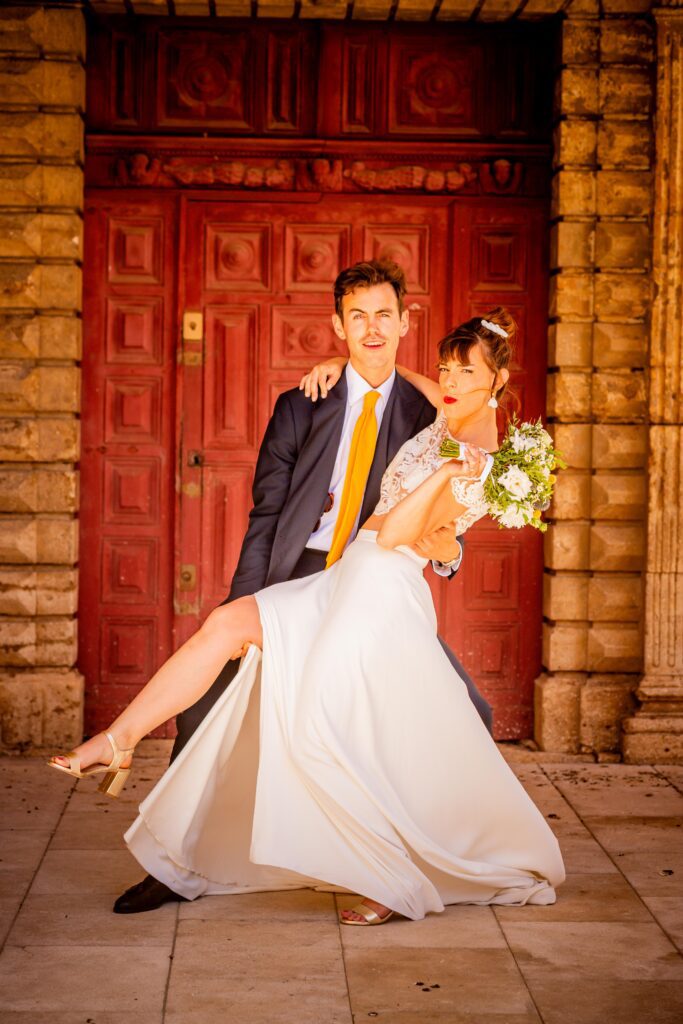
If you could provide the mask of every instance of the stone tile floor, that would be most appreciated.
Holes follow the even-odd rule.
[[[378,929],[347,929],[337,925],[338,908],[352,904],[353,897],[307,891],[207,898],[132,917],[111,914],[113,898],[143,874],[122,843],[122,834],[167,761],[167,748],[158,742],[145,744],[133,777],[119,802],[97,795],[93,781],[77,783],[45,768],[40,758],[0,759],[0,1013],[2,1024],[277,1024],[360,1024],[539,1024],[681,1024],[683,1010],[683,767],[603,765],[580,761],[553,763],[506,751],[515,771],[558,835],[569,873],[555,906],[519,908],[452,907],[421,922],[393,921]]]

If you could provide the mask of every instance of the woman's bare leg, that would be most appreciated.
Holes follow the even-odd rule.
[[[219,607],[210,614],[200,629],[167,660],[109,728],[121,749],[133,748],[148,733],[196,702],[207,690],[227,661],[239,655],[244,646],[250,643],[262,647],[262,632],[257,602],[250,596]],[[111,747],[104,734],[99,734],[75,749],[83,769],[97,763],[108,763],[111,758]]]

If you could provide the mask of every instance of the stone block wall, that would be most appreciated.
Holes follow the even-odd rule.
[[[557,70],[550,307],[548,415],[570,468],[560,475],[546,546],[544,589],[544,671],[536,686],[536,740],[546,751],[592,752],[602,759],[667,759],[674,730],[678,758],[683,757],[680,593],[683,576],[681,501],[681,338],[680,194],[683,187],[683,150],[680,141],[681,0],[661,0],[654,17],[671,8],[667,31],[661,27],[657,63],[652,0],[355,0],[351,11],[345,0],[213,0],[88,0],[89,10],[104,14],[198,15],[337,18],[495,22],[518,18],[563,17],[562,44]],[[83,685],[76,664],[78,457],[85,36],[81,2],[26,0],[26,6],[0,7],[0,747],[18,749],[72,744],[81,736]],[[658,71],[659,130],[656,176],[653,147],[655,67]]]
[[[544,592],[544,671],[536,686],[536,740],[543,749],[572,752],[594,752],[606,759],[619,755],[622,721],[636,706],[634,695],[642,670],[642,630],[648,442],[646,373],[651,292],[651,244],[655,35],[645,0],[613,0],[600,6],[589,0],[571,5],[564,23],[556,89],[555,160],[552,204],[548,411],[558,445],[570,466],[559,478],[551,515],[553,523],[546,536],[546,569]]]
[[[82,13],[71,4],[0,8],[0,746],[13,749],[70,746],[82,736],[83,679],[76,670],[78,504],[79,390],[83,176],[85,26]]]

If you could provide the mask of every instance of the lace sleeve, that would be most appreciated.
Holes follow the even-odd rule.
[[[418,487],[421,482],[438,470],[444,462],[439,450],[446,433],[445,419],[439,418],[431,425],[405,443],[387,468],[382,480],[379,502],[374,511],[376,515],[385,515],[405,497]],[[465,509],[456,521],[455,535],[463,534],[474,522],[488,514],[488,506],[484,493],[484,483],[493,464],[493,456],[487,455],[487,464],[479,480],[465,480],[454,478],[451,482],[454,499]]]
[[[375,515],[384,515],[417,487],[425,478],[436,470],[441,462],[438,452],[444,434],[438,421],[437,421],[406,442],[389,465],[383,476],[380,491],[380,499],[374,511]]]

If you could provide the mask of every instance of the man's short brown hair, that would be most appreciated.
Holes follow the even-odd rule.
[[[358,262],[342,271],[338,276],[334,285],[335,311],[342,320],[342,303],[343,297],[359,288],[367,288],[386,283],[390,284],[394,289],[397,299],[399,314],[404,313],[404,297],[406,293],[406,283],[404,271],[399,265],[389,260],[371,260]]]

